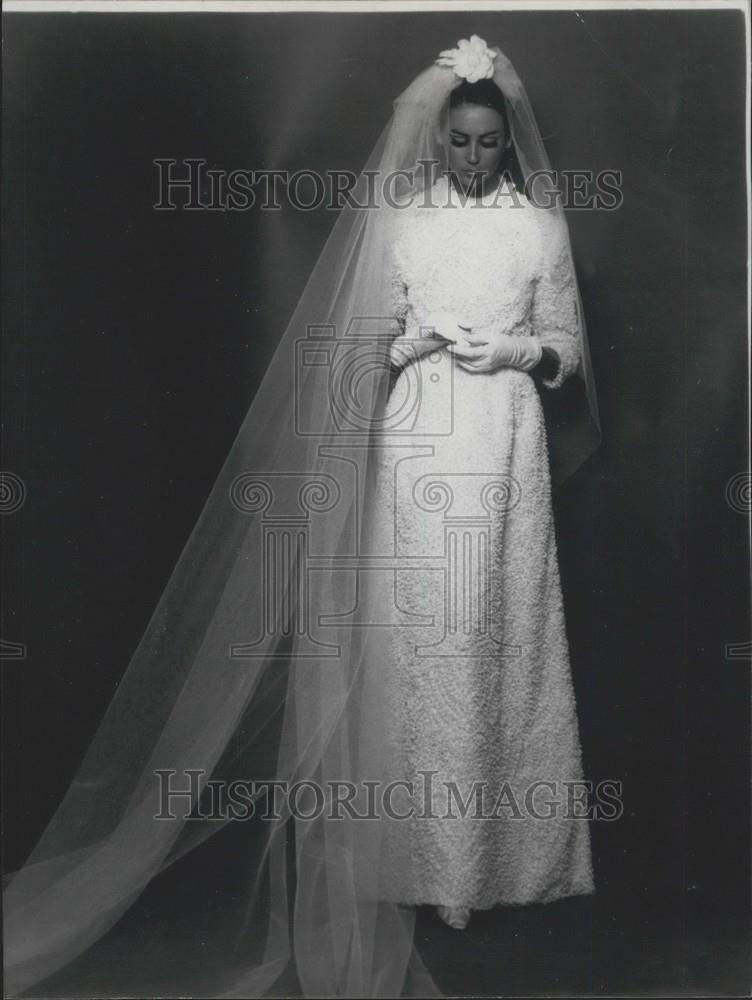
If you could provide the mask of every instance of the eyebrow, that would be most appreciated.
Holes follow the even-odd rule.
[[[480,138],[486,138],[495,135],[500,135],[502,130],[494,130],[489,132],[481,134]],[[450,133],[456,135],[462,136],[466,138],[470,137],[468,133],[465,133],[460,130],[454,129],[450,129]]]

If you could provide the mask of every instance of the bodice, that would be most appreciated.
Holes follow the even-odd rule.
[[[430,195],[396,211],[391,246],[393,312],[404,325],[405,336],[415,337],[430,315],[444,311],[456,316],[461,325],[516,335],[535,335],[557,352],[560,360],[559,374],[550,384],[557,387],[578,367],[580,347],[576,281],[564,223],[551,212],[536,207],[506,181],[482,198],[462,198],[444,175],[431,188]]]

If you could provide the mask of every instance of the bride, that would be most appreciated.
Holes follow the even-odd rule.
[[[452,927],[463,927],[473,909],[546,900],[593,891],[587,826],[552,807],[582,775],[551,512],[549,458],[559,480],[573,473],[598,443],[597,411],[564,213],[546,190],[547,209],[535,207],[533,192],[550,167],[524,88],[504,53],[474,36],[445,51],[405,89],[330,234],[209,497],[71,786],[25,865],[10,878],[4,895],[6,991],[10,997],[30,991],[90,948],[128,911],[147,885],[174,863],[190,866],[196,848],[234,820],[244,820],[248,853],[238,860],[239,908],[221,960],[201,985],[182,982],[179,949],[164,947],[162,995],[258,996],[279,989],[308,996],[431,996],[439,992],[413,941],[416,904],[432,904]],[[552,430],[548,451],[538,391],[553,391],[575,372],[584,382],[582,419]],[[112,942],[97,965],[102,985],[117,968]]]
[[[465,928],[473,909],[550,900],[594,891],[587,826],[561,814],[549,815],[554,794],[564,806],[568,787],[583,780],[558,571],[544,423],[535,378],[548,390],[557,388],[577,369],[581,356],[576,287],[565,231],[547,211],[536,209],[512,181],[512,135],[502,93],[491,78],[453,88],[440,133],[449,169],[432,186],[429,198],[398,216],[393,243],[395,310],[403,326],[390,351],[398,375],[390,401],[393,412],[405,411],[414,383],[420,387],[418,414],[405,438],[387,435],[381,457],[381,548],[397,547],[392,623],[386,685],[394,695],[393,734],[400,779],[416,787],[430,773],[432,804],[422,798],[418,814],[390,825],[384,882],[388,898],[409,904],[433,903],[450,927]],[[457,815],[438,791],[440,783],[453,783],[456,805],[479,793],[507,795],[503,808],[484,819],[479,801],[469,816]],[[462,70],[462,49],[442,61]],[[471,38],[476,52],[491,63],[493,54]],[[441,364],[444,350],[454,365]]]

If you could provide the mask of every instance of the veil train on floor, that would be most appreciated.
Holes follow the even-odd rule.
[[[247,825],[259,861],[234,953],[234,980],[223,984],[224,996],[263,995],[292,963],[305,996],[427,996],[439,993],[414,946],[414,911],[379,900],[378,869],[383,824],[333,812],[341,782],[376,787],[385,775],[384,694],[378,682],[384,638],[371,614],[378,573],[394,572],[388,556],[365,555],[375,451],[384,435],[399,435],[408,413],[387,416],[388,346],[395,333],[388,262],[390,225],[401,201],[420,194],[426,182],[425,163],[445,169],[437,124],[459,77],[448,66],[431,65],[395,100],[392,114],[352,191],[353,203],[342,208],[207,501],[71,786],[25,865],[10,877],[4,894],[6,990],[11,997],[28,990],[81,954],[120,919],[156,875],[222,827],[224,821],[161,817],[159,774],[172,773],[176,784],[195,771],[201,796],[211,782],[247,780],[299,783],[302,806],[317,814],[304,820],[283,800],[277,818]],[[505,96],[516,154],[525,179],[551,168],[526,94],[509,60],[495,48],[494,79]],[[581,306],[583,419],[553,432],[551,444],[560,480],[571,474],[598,444],[598,417]],[[396,176],[395,205],[372,180]],[[294,828],[294,864],[287,857],[290,827]],[[255,807],[269,805],[265,792],[255,790]],[[246,941],[246,968],[237,967]],[[562,209],[550,208],[566,228]]]

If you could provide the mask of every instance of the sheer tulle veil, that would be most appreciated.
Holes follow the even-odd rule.
[[[388,694],[380,683],[384,636],[378,607],[395,566],[393,553],[369,550],[374,455],[384,437],[409,434],[411,410],[388,411],[388,346],[397,329],[391,308],[390,230],[400,206],[426,193],[434,173],[446,167],[438,125],[460,77],[449,65],[432,64],[405,89],[332,229],[214,486],[68,793],[24,866],[10,878],[4,894],[6,987],[9,996],[28,989],[75,958],[113,926],[157,874],[242,813],[239,803],[254,815],[246,824],[253,865],[243,916],[229,945],[226,976],[214,995],[261,996],[293,967],[304,996],[360,996],[439,995],[414,945],[414,912],[379,899],[379,861],[384,829],[379,793],[389,779],[386,742]],[[494,48],[493,79],[504,94],[517,158],[526,180],[551,168],[524,88],[507,57]],[[598,418],[585,327],[581,319],[585,419],[562,441],[561,475],[571,474],[598,444]],[[195,780],[192,819],[178,801],[165,814],[165,774],[177,790]],[[202,803],[220,787],[235,788],[235,807],[202,819]],[[566,231],[564,212],[556,203],[550,209]]]

